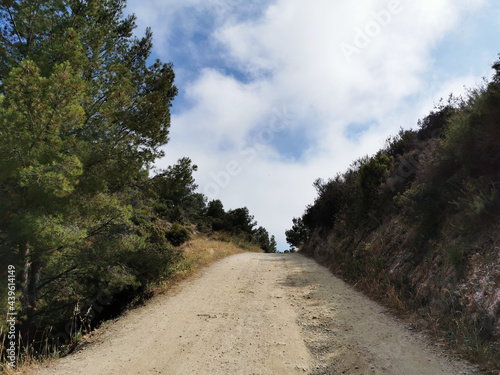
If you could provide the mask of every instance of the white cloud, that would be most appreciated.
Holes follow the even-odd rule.
[[[283,247],[285,229],[291,226],[291,217],[301,215],[305,205],[313,201],[315,194],[312,184],[317,177],[328,178],[343,170],[357,157],[377,151],[387,136],[396,133],[400,126],[413,126],[424,107],[443,92],[474,81],[474,77],[452,77],[450,82],[434,84],[428,82],[433,62],[433,51],[444,36],[461,28],[459,23],[464,13],[480,9],[487,1],[474,2],[445,0],[397,1],[386,0],[328,1],[277,0],[271,6],[266,2],[251,2],[242,10],[240,2],[188,0],[178,1],[143,0],[139,3],[134,0],[131,7],[141,23],[151,25],[157,37],[157,54],[168,61],[171,51],[181,48],[171,30],[183,30],[188,36],[207,23],[206,17],[212,17],[213,24],[208,36],[210,47],[197,45],[194,39],[189,46],[193,58],[206,62],[206,68],[191,75],[191,81],[183,87],[185,91],[183,110],[172,118],[171,144],[166,147],[167,157],[158,164],[164,167],[182,156],[190,156],[200,167],[196,177],[202,191],[208,185],[214,183],[214,175],[226,171],[228,162],[236,161],[240,169],[227,185],[219,186],[219,196],[227,208],[247,206],[259,222],[275,234]],[[284,106],[296,116],[282,129],[273,131],[265,136],[279,142],[280,132],[286,132],[288,127],[304,127],[312,141],[307,152],[295,163],[285,160],[271,147],[272,141],[247,138],[268,129],[275,119],[273,111]],[[350,123],[373,124],[356,139],[347,139],[345,130]],[[244,82],[223,72],[229,68],[247,76]],[[345,44],[356,47],[356,53],[346,57]],[[256,150],[251,161],[247,150]]]

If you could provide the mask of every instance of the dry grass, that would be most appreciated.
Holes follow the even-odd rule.
[[[11,375],[17,375],[28,374],[30,370],[38,365],[40,363],[31,355],[30,355],[26,349],[20,352],[16,348],[16,353],[15,368],[13,368],[5,362],[0,362],[0,374]],[[0,353],[3,353],[8,346],[5,334],[1,340],[0,338]],[[21,342],[17,342],[17,347],[24,347]],[[50,358],[49,354],[46,358]]]
[[[179,248],[184,258],[175,266],[171,275],[165,280],[158,285],[150,287],[152,294],[162,294],[181,281],[195,274],[198,270],[226,257],[248,251],[255,252],[263,252],[259,248],[248,244],[242,244],[238,241],[226,236],[215,236],[209,237],[202,235],[194,238],[188,241],[181,246]]]
[[[186,259],[192,261],[196,267],[206,266],[216,261],[228,256],[244,252],[244,250],[233,242],[225,242],[215,239],[203,237],[199,237],[188,242],[182,245],[180,249]],[[253,251],[261,251],[257,248],[254,248]]]

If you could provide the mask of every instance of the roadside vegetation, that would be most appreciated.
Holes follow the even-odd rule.
[[[354,161],[348,170],[326,181],[317,179],[314,183],[318,196],[301,217],[293,219],[292,228],[286,232],[288,242],[303,253],[312,256],[349,282],[404,314],[409,314],[416,325],[432,331],[450,345],[461,355],[497,375],[500,366],[500,204],[500,60],[493,65],[495,73],[492,79],[469,91],[466,98],[450,97],[447,102],[442,102],[425,118],[419,122],[417,130],[403,130],[387,140],[385,147],[375,154]]]
[[[242,242],[241,238],[231,236],[223,232],[219,232],[211,235],[199,234],[192,239],[183,244],[179,249],[183,255],[183,259],[177,263],[170,277],[157,285],[153,286],[153,290],[162,293],[178,282],[194,274],[199,270],[215,262],[228,256],[250,251],[251,252],[264,252],[256,243]]]
[[[150,60],[153,33],[148,28],[142,38],[134,37],[135,16],[124,16],[125,0],[53,0],[42,2],[30,0],[13,0],[0,2],[0,279],[0,301],[0,368],[6,370],[7,307],[16,312],[16,352],[18,363],[67,353],[82,335],[129,306],[139,303],[161,287],[217,257],[234,252],[237,247],[249,250],[276,251],[276,243],[264,227],[259,228],[246,207],[226,211],[219,200],[209,202],[197,189],[193,174],[198,168],[187,156],[165,170],[154,170],[154,161],[163,156],[170,129],[170,109],[177,92],[172,64]],[[7,265],[15,266],[15,302],[7,306]],[[220,238],[226,244],[224,248],[203,238]],[[200,247],[206,245],[215,250],[214,254],[203,253]]]

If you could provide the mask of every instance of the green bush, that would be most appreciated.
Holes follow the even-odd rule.
[[[464,264],[466,259],[466,253],[467,249],[466,245],[462,242],[454,242],[445,247],[445,257],[448,262],[454,266],[458,267]]]
[[[184,227],[178,223],[174,223],[171,227],[165,234],[165,236],[171,244],[175,246],[179,246],[181,245],[188,240],[189,240],[190,236],[188,230]]]
[[[166,203],[156,203],[154,206],[154,210],[159,217],[164,218],[168,218],[169,212],[171,211]]]
[[[363,212],[367,213],[371,209],[376,207],[382,182],[387,178],[394,162],[394,158],[380,151],[376,156],[369,159],[370,160],[360,167],[360,177],[359,179],[361,194]]]

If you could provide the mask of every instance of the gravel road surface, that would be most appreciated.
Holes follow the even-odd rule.
[[[297,254],[275,254],[243,253],[226,258],[203,270],[198,276],[183,282],[165,295],[155,297],[144,306],[131,311],[115,322],[106,324],[86,339],[82,349],[64,358],[39,367],[30,373],[40,375],[118,375],[127,374],[226,375],[355,374],[427,375],[458,375],[479,373],[474,367],[448,358],[440,348],[426,343],[424,338],[390,316],[384,308],[360,294],[312,260]]]

